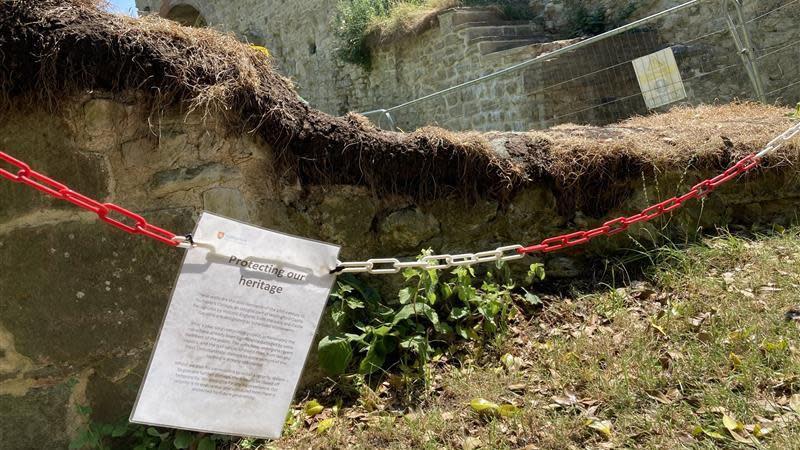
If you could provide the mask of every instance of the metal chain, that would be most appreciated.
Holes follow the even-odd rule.
[[[800,133],[799,122],[771,141],[758,153],[747,156],[716,177],[698,183],[684,195],[671,198],[649,207],[635,215],[613,219],[596,228],[552,237],[530,246],[510,245],[483,252],[453,255],[447,254],[425,256],[417,260],[403,262],[396,258],[376,258],[365,261],[340,263],[331,273],[350,273],[395,274],[407,268],[438,270],[489,262],[517,260],[530,253],[549,253],[584,244],[599,236],[611,236],[627,230],[631,225],[649,221],[682,207],[687,201],[705,197],[720,186],[760,165],[766,155],[775,151]],[[102,203],[70,189],[66,186],[30,168],[28,164],[0,151],[0,160],[10,164],[17,169],[16,173],[0,168],[0,176],[15,182],[28,185],[55,198],[67,201],[79,207],[94,213],[103,221],[130,234],[146,236],[173,247],[188,248],[209,245],[193,241],[191,235],[180,236],[148,223],[143,217],[113,203]],[[117,218],[109,217],[113,213],[121,217]]]
[[[5,161],[18,169],[16,173],[0,168],[0,176],[15,182],[30,186],[55,198],[67,201],[81,208],[96,214],[103,221],[130,234],[146,236],[171,246],[185,248],[191,246],[186,242],[187,238],[177,236],[173,233],[148,223],[143,217],[113,203],[102,203],[70,189],[65,185],[31,169],[29,165],[5,153],[0,150],[0,161]],[[112,212],[121,217],[117,218],[111,217]],[[128,220],[131,224],[123,222],[124,218]]]

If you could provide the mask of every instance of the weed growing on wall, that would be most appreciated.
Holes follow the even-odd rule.
[[[368,71],[371,67],[371,50],[367,40],[371,33],[380,32],[388,34],[401,34],[401,29],[414,29],[414,22],[420,21],[426,16],[451,7],[464,6],[497,7],[508,20],[525,20],[533,18],[532,11],[525,0],[340,0],[337,9],[335,33],[339,40],[338,57],[346,62],[360,65]]]
[[[387,16],[395,2],[391,0],[340,0],[337,6],[336,26],[335,31],[341,45],[338,50],[338,57],[347,62],[357,64],[369,69],[371,64],[371,55],[366,41],[367,31],[371,23],[377,18]]]

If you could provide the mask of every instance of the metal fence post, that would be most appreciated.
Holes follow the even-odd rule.
[[[737,49],[753,86],[756,96],[760,102],[766,103],[766,96],[765,96],[762,82],[754,56],[752,42],[745,22],[741,0],[724,0],[722,5],[724,14]],[[736,20],[731,14],[730,5],[733,4],[736,14]]]

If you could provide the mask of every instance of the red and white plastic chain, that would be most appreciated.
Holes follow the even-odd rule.
[[[454,255],[431,255],[415,261],[402,262],[395,258],[378,258],[365,261],[340,263],[333,273],[357,273],[386,274],[397,273],[406,268],[439,269],[497,261],[507,261],[521,258],[530,253],[549,253],[584,244],[599,236],[611,236],[627,230],[631,225],[649,221],[682,207],[687,201],[704,197],[722,185],[758,166],[764,156],[776,150],[800,133],[799,122],[774,139],[759,153],[747,156],[716,177],[698,183],[684,195],[671,198],[649,207],[637,214],[613,219],[594,229],[575,232],[549,238],[531,246],[511,245],[483,252]],[[146,236],[173,247],[190,248],[195,246],[190,235],[180,236],[149,223],[141,216],[115,204],[96,201],[30,168],[27,164],[0,150],[0,160],[17,168],[16,174],[0,167],[0,176],[15,182],[25,184],[58,199],[64,200],[95,214],[103,221],[130,234]],[[109,216],[113,213],[120,215],[119,219]],[[125,223],[120,219],[127,219],[130,223]]]
[[[448,255],[435,255],[425,256],[418,261],[402,262],[394,258],[371,259],[366,261],[341,263],[335,272],[350,273],[390,274],[397,273],[406,268],[435,269],[443,269],[451,267],[496,261],[507,261],[521,258],[528,254],[553,252],[584,244],[599,236],[611,236],[627,230],[631,225],[649,221],[680,208],[689,200],[702,198],[723,184],[759,165],[761,160],[754,154],[747,156],[718,176],[698,183],[687,193],[678,197],[674,197],[651,206],[639,213],[631,216],[621,217],[605,222],[602,226],[588,230],[574,232],[545,239],[540,243],[530,246],[514,245],[474,254]]]
[[[649,207],[637,214],[625,217],[621,217],[605,222],[602,226],[589,230],[581,231],[545,239],[541,243],[519,249],[519,253],[548,253],[583,244],[599,236],[611,236],[625,231],[633,224],[649,221],[682,207],[687,201],[704,197],[723,184],[754,168],[762,161],[753,154],[747,156],[718,176],[701,182],[692,187],[688,192],[681,196],[671,198]]]
[[[800,131],[800,121],[768,143],[760,152],[748,155],[719,175],[696,184],[686,194],[668,199],[647,208],[635,215],[621,217],[608,221],[596,228],[552,237],[530,246],[514,245],[502,247],[493,250],[471,254],[449,255],[435,255],[425,256],[417,261],[402,262],[394,258],[371,259],[366,261],[340,263],[335,272],[350,273],[390,274],[397,273],[406,268],[439,269],[501,260],[506,261],[517,259],[533,253],[549,253],[584,244],[599,236],[611,236],[627,230],[631,225],[649,221],[682,207],[687,201],[704,197],[722,185],[760,165],[762,160],[766,155],[775,151],[795,137]]]

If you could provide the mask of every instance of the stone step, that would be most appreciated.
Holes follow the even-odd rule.
[[[478,27],[495,26],[516,26],[529,25],[533,22],[524,20],[518,20],[512,21],[501,19],[495,20],[478,21],[470,22],[465,22],[455,26],[453,28],[454,31],[459,32],[472,28]]]
[[[488,24],[502,22],[502,18],[498,10],[491,8],[456,8],[452,10],[453,17],[452,22],[453,26],[456,27],[468,23],[484,23]]]
[[[555,37],[543,42],[536,42],[518,46],[510,47],[502,50],[498,50],[490,53],[493,57],[502,57],[507,54],[513,54],[523,47],[527,48],[524,54],[531,58],[532,58],[542,54],[551,52],[557,49],[579,42],[581,39],[566,39]]]
[[[541,26],[531,22],[523,22],[522,24],[508,25],[481,25],[464,28],[462,33],[468,41],[477,38],[485,36],[525,37],[541,33],[543,30]]]
[[[503,40],[490,40],[477,43],[479,51],[482,55],[485,55],[495,53],[507,50],[530,45],[548,43],[554,39],[549,36],[543,35],[532,38],[527,38]]]
[[[541,32],[543,33],[532,33],[514,36],[504,35],[489,35],[477,37],[467,40],[467,45],[473,46],[485,42],[525,41],[532,40],[538,42],[545,42],[557,39],[553,35]]]

